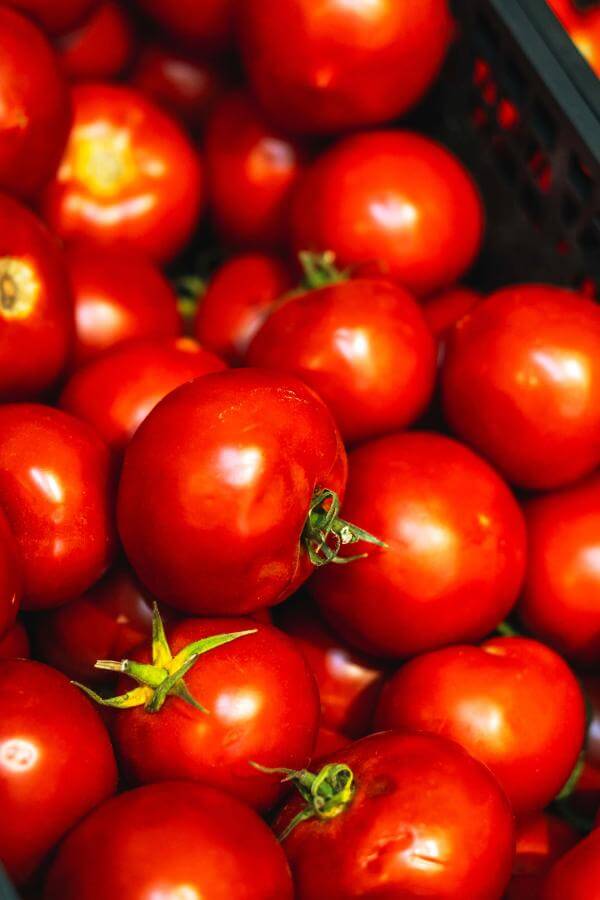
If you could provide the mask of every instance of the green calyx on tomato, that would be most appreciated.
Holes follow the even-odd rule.
[[[349,277],[349,270],[339,270],[335,264],[335,255],[331,250],[323,253],[313,253],[306,251],[302,251],[298,255],[303,272],[302,289],[314,290],[347,281]]]
[[[339,518],[340,504],[338,495],[329,489],[317,490],[313,496],[303,533],[303,541],[312,564],[318,568],[329,563],[344,564],[366,557],[367,553],[344,557],[339,556],[340,549],[344,546],[362,541],[387,549],[387,544],[355,525]]]
[[[127,674],[140,686],[119,696],[104,698],[84,685],[77,682],[73,682],[97,703],[118,709],[124,709],[142,706],[151,714],[160,710],[168,696],[177,697],[203,713],[209,712],[191,695],[183,678],[203,654],[225,644],[247,635],[255,633],[257,629],[211,636],[189,644],[173,657],[166,637],[162,620],[157,605],[154,603],[152,625],[152,665],[125,659],[121,661],[97,660],[95,668]]]

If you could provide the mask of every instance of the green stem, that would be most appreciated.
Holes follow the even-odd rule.
[[[348,280],[350,273],[338,269],[335,264],[335,254],[331,251],[320,254],[303,251],[298,254],[303,271],[302,287],[308,290],[318,289]]]
[[[306,550],[313,565],[319,567],[329,563],[344,564],[366,557],[366,553],[343,557],[338,554],[343,546],[363,541],[384,548],[388,548],[385,543],[368,532],[355,525],[339,518],[340,504],[338,494],[328,489],[316,490],[313,497],[303,532],[303,540]]]

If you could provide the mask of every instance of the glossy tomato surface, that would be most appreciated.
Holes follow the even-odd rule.
[[[369,262],[372,272],[389,277],[418,295],[426,295],[453,284],[468,269],[478,250],[483,230],[483,211],[477,188],[463,165],[445,148],[423,136],[403,131],[382,131],[361,134],[344,139],[322,154],[310,168],[295,192],[292,211],[293,246],[296,250],[333,251],[342,267]]]
[[[539,900],[544,877],[552,865],[578,842],[580,836],[567,822],[550,813],[544,812],[536,812],[517,820],[516,843],[516,852],[510,884],[504,896],[504,900]]]
[[[45,0],[7,0],[4,5],[13,6],[40,23],[44,30],[51,34],[61,34],[79,24],[98,4],[100,0],[53,0],[49,2]]]
[[[179,125],[140,92],[124,86],[98,83],[73,87],[74,120],[65,152],[57,173],[46,189],[43,200],[44,214],[52,229],[64,239],[88,238],[102,245],[132,245],[159,262],[170,260],[184,245],[196,224],[203,203],[204,181],[200,157]]]
[[[113,553],[113,488],[107,447],[88,425],[61,411],[37,404],[7,404],[0,407],[0,504],[17,542],[23,565],[24,587],[23,606],[29,610],[57,606],[87,589],[107,568]]]
[[[451,36],[451,20],[446,0],[374,0],[364,3],[330,0],[315,4],[314,0],[281,0],[274,6],[267,0],[246,0],[240,7],[240,40],[250,81],[264,108],[272,118],[288,131],[300,133],[331,133],[350,128],[373,125],[399,116],[420,99],[439,71]]]
[[[199,376],[226,369],[221,359],[189,337],[173,338],[146,338],[128,342],[104,352],[77,370],[70,378],[62,392],[60,402],[62,408],[91,425],[113,450],[122,452],[139,426],[160,400],[177,387]]]
[[[455,740],[496,775],[516,813],[521,814],[542,809],[559,793],[571,774],[583,745],[585,725],[585,708],[582,694],[576,678],[561,657],[539,642],[523,638],[493,638],[479,647],[460,645],[425,654],[404,665],[386,686],[382,695],[375,721],[378,728],[405,728],[429,731]]]
[[[325,488],[342,495],[346,478],[346,458],[340,436],[324,403],[297,379],[261,370],[242,369],[207,375],[174,391],[153,410],[135,435],[126,452],[119,493],[118,513],[119,529],[127,555],[142,581],[157,596],[174,607],[196,614],[233,614],[251,611],[284,600],[307,578],[313,567],[300,541],[315,490]]]
[[[596,827],[589,836],[580,842],[554,865],[544,883],[541,893],[541,900],[600,900],[600,828]]]
[[[82,693],[61,674],[47,666],[27,660],[0,660],[0,826],[0,857],[11,878],[19,883],[29,877],[59,840],[80,818],[113,793],[116,787],[116,767],[109,737],[98,714]]]
[[[452,429],[485,456],[514,483],[526,488],[545,489],[561,486],[593,470],[600,461],[600,307],[573,292],[542,284],[509,286],[497,292],[460,321],[449,344],[442,380],[445,415]]]
[[[457,322],[477,305],[483,299],[482,295],[470,288],[459,285],[428,298],[423,303],[423,312],[426,320],[435,337],[439,339],[444,338]]]
[[[75,829],[62,846],[49,874],[43,896],[45,900],[106,900],[109,896],[125,900],[139,900],[143,897],[219,900],[292,900],[294,893],[288,867],[282,850],[264,822],[245,805],[220,791],[204,785],[181,782],[170,782],[126,792],[104,804]]]
[[[0,638],[0,659],[5,659],[28,658],[30,654],[30,644],[28,635],[22,623],[17,620]]]
[[[199,303],[194,327],[197,338],[203,345],[217,353],[233,365],[243,364],[248,345],[267,317],[275,302],[293,287],[293,279],[289,268],[278,257],[260,253],[246,253],[237,255],[223,263],[210,280],[204,295]]]
[[[0,641],[8,630],[13,627],[20,604],[22,591],[22,566],[16,541],[6,518],[0,508]]]
[[[390,732],[369,736],[335,753],[328,761],[349,765],[354,775],[356,790],[353,800],[336,818],[325,820],[312,819],[299,823],[283,843],[295,880],[297,900],[345,900],[357,897],[405,898],[409,900],[426,897],[454,900],[499,900],[508,881],[513,860],[514,836],[513,816],[507,800],[490,772],[453,742],[431,735]],[[277,832],[304,806],[301,798],[294,798],[286,805],[276,824]]]
[[[317,392],[328,405],[346,443],[363,441],[406,427],[424,411],[433,391],[436,367],[435,345],[421,310],[411,295],[401,288],[383,280],[355,279],[341,282],[291,297],[276,307],[252,341],[247,354],[248,364],[290,373],[300,378]]]
[[[68,363],[73,343],[73,310],[65,262],[58,245],[45,227],[29,210],[7,195],[0,195],[0,400],[35,399],[54,386]]]
[[[112,0],[103,0],[100,4],[78,28],[65,34],[55,43],[63,69],[69,78],[74,81],[111,79],[119,76],[130,62],[135,49],[135,41],[132,25],[123,3]]]
[[[600,11],[591,4],[588,9],[578,7],[570,0],[548,0],[549,4],[561,22],[579,51],[584,57],[597,75],[600,76]]]
[[[409,657],[448,643],[482,638],[496,627],[516,601],[523,577],[525,562],[525,530],[522,513],[507,487],[488,465],[460,444],[439,435],[415,432],[391,436],[366,444],[351,454],[349,461],[349,480],[342,516],[387,542],[388,548],[372,548],[368,557],[346,566],[329,567],[319,570],[309,585],[327,619],[343,637],[366,652],[389,657]]]
[[[322,725],[318,731],[317,738],[313,754],[313,760],[319,762],[321,758],[326,757],[339,750],[347,746],[351,743],[351,739],[347,737],[340,732]],[[2,645],[0,642],[0,652]]]
[[[67,139],[71,116],[68,88],[56,58],[44,34],[29,20],[3,5],[0,8],[0,94],[2,98],[0,109],[0,189],[24,198],[30,198],[51,178],[58,164]]]
[[[217,54],[227,46],[233,36],[234,14],[234,0],[179,0],[175,3],[165,0],[138,0],[140,7],[155,21],[158,26],[183,43]]]

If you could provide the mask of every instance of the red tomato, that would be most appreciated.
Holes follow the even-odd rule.
[[[544,883],[541,893],[540,900],[600,900],[600,828],[596,828],[588,837],[583,840],[561,858],[552,868]]]
[[[446,0],[373,0],[367,3],[330,0],[315,4],[313,0],[280,0],[275,6],[268,0],[246,0],[240,7],[241,21],[240,38],[250,81],[261,103],[270,116],[288,131],[300,133],[333,133],[344,129],[368,126],[393,119],[405,112],[418,101],[438,74],[452,35],[452,25]]]
[[[401,288],[383,280],[356,279],[343,281],[293,296],[276,307],[250,345],[247,356],[248,364],[295,374],[317,392],[328,405],[346,443],[355,443],[406,427],[423,412],[432,395],[436,369],[435,345],[421,310],[411,295]]]
[[[22,623],[17,620],[0,639],[0,659],[28,658],[30,654],[30,645],[27,633]]]
[[[432,293],[452,284],[468,269],[479,248],[484,224],[481,201],[474,183],[459,161],[445,148],[425,137],[410,132],[384,131],[362,134],[344,139],[320,156],[301,181],[295,194],[292,211],[293,246],[298,250],[333,251],[341,266],[370,263],[374,274],[386,275],[420,296]]]
[[[71,29],[81,22],[98,4],[100,0],[48,0],[3,0],[4,5],[8,4],[35,18],[49,34],[60,34]]]
[[[391,732],[369,736],[335,753],[328,761],[343,767],[334,783],[334,795],[322,814],[298,823],[283,843],[294,876],[297,900],[347,900],[359,897],[403,898],[410,900],[426,897],[454,900],[498,900],[510,876],[514,846],[513,817],[508,802],[490,772],[451,741],[431,735]],[[276,824],[278,831],[308,804],[297,796],[286,805]],[[348,785],[348,768],[354,780]]]
[[[445,414],[452,428],[482,453],[513,482],[523,487],[545,489],[560,486],[593,470],[600,462],[600,307],[575,293],[545,285],[521,285],[500,290],[462,319],[452,335],[445,361],[442,384]]]
[[[76,366],[97,356],[100,352],[132,338],[175,337],[181,332],[181,320],[177,309],[176,296],[169,283],[157,267],[141,253],[132,250],[102,249],[89,244],[79,244],[69,248],[66,256],[75,304],[76,336],[74,362]]]
[[[600,77],[600,10],[592,7],[588,10],[580,10],[569,0],[547,0],[550,6],[565,28],[578,50],[587,61],[595,73]]]
[[[143,898],[190,900],[234,900],[292,900],[294,892],[284,854],[266,825],[252,810],[232,797],[205,785],[177,782],[169,782],[128,791],[102,805],[72,832],[61,847],[46,881],[44,900],[139,900]]]
[[[30,211],[8,196],[0,194],[0,401],[35,398],[52,388],[64,370],[70,355],[73,339],[73,312],[65,263],[58,247],[50,233]]]
[[[46,189],[43,201],[44,214],[51,227],[64,239],[89,238],[101,245],[130,245],[138,248],[159,262],[169,261],[183,247],[196,224],[202,206],[204,190],[201,161],[186,135],[174,121],[138,91],[122,86],[106,84],[84,85],[73,87],[74,120],[66,150],[56,176]]]
[[[316,743],[313,754],[313,759],[319,760],[323,757],[327,756],[349,745],[351,740],[339,732],[326,727],[320,727],[317,736]],[[2,649],[2,645],[0,641],[0,653]]]
[[[140,339],[109,349],[76,371],[67,383],[61,395],[60,404],[62,408],[81,419],[90,423],[111,448],[119,453],[123,451],[140,425],[159,401],[177,387],[199,376],[225,369],[225,365],[217,356],[203,348],[191,337]]]
[[[528,566],[524,592],[519,609],[521,617],[528,630],[577,664],[596,667],[600,659],[600,475],[595,475],[573,486],[529,502],[525,508],[528,531]]]
[[[103,0],[100,4],[77,29],[62,36],[56,45],[60,61],[67,76],[74,81],[111,79],[117,77],[128,65],[135,49],[135,40],[132,25],[124,6],[115,0]]]
[[[257,253],[237,255],[225,262],[212,277],[198,307],[194,327],[197,338],[203,345],[217,353],[233,365],[243,364],[248,345],[263,323],[275,301],[293,288],[293,279],[287,266],[276,257]]]
[[[0,94],[2,101],[0,108],[0,189],[25,198],[32,197],[52,176],[58,164],[66,142],[70,123],[70,104],[67,86],[51,47],[42,32],[30,21],[2,5],[0,9]]]
[[[309,510],[323,488],[341,495],[346,481],[346,458],[340,436],[324,403],[297,379],[259,370],[241,369],[208,375],[174,391],[158,405],[139,428],[127,450],[119,489],[118,520],[125,551],[140,578],[158,598],[192,614],[240,614],[279,602],[296,590],[314,568],[304,538]]]
[[[229,44],[233,36],[234,12],[234,0],[177,0],[176,4],[169,0],[138,0],[138,5],[150,16],[154,19],[158,26],[183,43],[204,49],[216,54]]]
[[[28,878],[58,841],[81,817],[115,791],[117,774],[111,744],[100,718],[89,702],[63,675],[44,665],[27,660],[0,660],[0,840],[0,857],[11,878],[19,883]]]
[[[209,197],[212,215],[221,238],[229,244],[244,247],[273,248],[284,244],[288,238],[289,210],[292,190],[304,168],[305,156],[303,148],[296,142],[284,136],[265,121],[251,99],[243,93],[231,93],[219,100],[207,124],[205,142]]]
[[[409,662],[385,686],[374,721],[379,728],[405,728],[433,732],[455,740],[495,774],[518,815],[542,809],[558,794],[569,778],[582,748],[585,725],[585,707],[578,681],[563,660],[549,648],[539,642],[523,638],[493,638],[479,647],[460,645],[431,652]]]
[[[410,433],[387,437],[366,445],[351,454],[349,480],[343,515],[387,542],[388,549],[373,549],[367,558],[346,566],[331,567],[318,573],[309,586],[333,627],[351,643],[378,656],[408,657],[449,643],[482,639],[505,617],[518,596],[525,566],[525,528],[518,505],[496,473],[465,447],[442,436],[428,433]]]
[[[481,302],[483,296],[470,288],[458,285],[424,300],[422,306],[425,318],[435,337],[439,340],[444,339],[459,320]]]
[[[385,676],[385,670],[381,664],[368,658],[349,647],[328,628],[305,598],[301,598],[278,611],[277,623],[294,641],[305,657],[316,678],[321,702],[321,724],[352,737],[361,737],[368,731]]]
[[[61,411],[35,404],[0,405],[0,507],[4,512],[18,544],[23,564],[24,586],[23,606],[29,610],[56,606],[81,593],[97,580],[109,564],[113,549],[112,494],[108,450],[88,425]]]
[[[508,888],[504,896],[504,900],[539,900],[543,879],[552,864],[574,846],[578,840],[578,835],[568,823],[546,812],[536,812],[517,821],[516,846],[516,853],[512,877]]]
[[[22,574],[18,548],[10,527],[4,515],[0,509],[0,640],[7,631],[14,625],[18,609],[20,605],[22,589]]]

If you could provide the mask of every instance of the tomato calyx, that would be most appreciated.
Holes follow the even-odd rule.
[[[387,549],[387,544],[363,529],[339,517],[340,503],[338,495],[329,489],[321,489],[314,492],[303,532],[302,539],[311,562],[317,568],[331,563],[344,564],[367,557],[366,553],[343,557],[339,556],[340,549],[344,546],[362,541]]]
[[[185,275],[175,280],[175,287],[177,295],[177,307],[180,315],[184,323],[191,323],[196,315],[199,304],[205,293],[207,288],[207,283],[205,279],[197,275]]]
[[[347,281],[349,277],[349,270],[339,270],[335,264],[335,255],[331,250],[323,253],[315,253],[303,251],[297,254],[303,271],[302,288],[306,290],[314,290]]]
[[[34,272],[29,263],[24,260],[11,257],[0,257],[0,317],[8,320],[24,318],[30,314],[36,303],[39,292],[39,285]]]
[[[204,653],[249,634],[254,634],[257,629],[215,635],[190,643],[174,656],[169,646],[158,607],[154,603],[152,623],[152,664],[146,664],[126,659],[120,661],[106,660],[98,660],[94,668],[126,674],[138,683],[139,687],[115,697],[104,698],[86,686],[77,682],[72,682],[96,702],[102,705],[118,709],[125,709],[143,706],[147,712],[154,713],[160,710],[168,696],[177,697],[201,712],[208,713],[207,709],[194,698],[185,684],[184,677]]]

